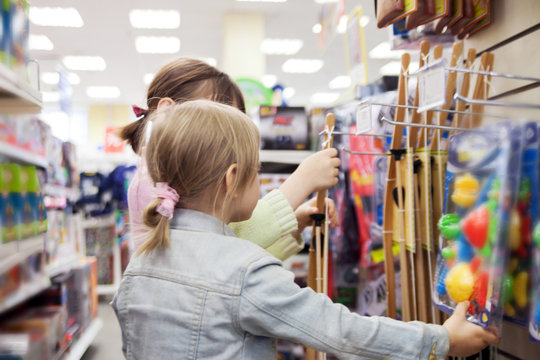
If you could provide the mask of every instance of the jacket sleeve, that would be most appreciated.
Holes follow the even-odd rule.
[[[407,323],[383,317],[363,317],[351,312],[341,304],[335,304],[325,295],[316,293],[309,288],[301,288],[293,282],[294,275],[282,267],[278,261],[269,257],[265,257],[254,262],[247,266],[238,305],[238,325],[244,331],[254,335],[280,338],[304,344],[314,349],[328,353],[342,359],[445,359],[449,346],[448,332],[443,326],[414,322]]]
[[[304,244],[303,238],[297,239],[290,235],[298,226],[295,214],[284,195],[277,189],[269,193],[259,200],[250,219],[242,222],[228,224],[238,237],[248,240],[256,244],[265,249],[280,260],[283,260],[297,253],[303,248]]]

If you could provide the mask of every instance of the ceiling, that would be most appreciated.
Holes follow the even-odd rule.
[[[295,56],[266,55],[266,73],[277,75],[278,83],[286,87],[293,87],[297,93],[289,100],[289,105],[308,105],[313,92],[330,92],[328,84],[334,77],[348,73],[345,54],[344,35],[337,34],[329,40],[324,48],[320,47],[312,28],[318,21],[321,5],[312,0],[289,0],[284,3],[252,3],[233,0],[91,0],[35,0],[30,3],[34,6],[57,6],[77,8],[84,22],[84,27],[78,28],[43,27],[30,23],[30,33],[47,35],[54,45],[54,49],[50,51],[31,51],[30,57],[39,61],[41,72],[54,71],[61,63],[62,57],[68,55],[99,55],[105,59],[108,68],[102,72],[77,72],[81,80],[80,84],[74,85],[72,102],[76,106],[85,106],[94,103],[136,104],[144,106],[146,89],[143,79],[143,74],[156,72],[162,65],[179,56],[210,57],[217,59],[217,68],[221,65],[224,15],[228,13],[264,13],[266,38],[301,38],[305,44]],[[178,9],[181,15],[181,26],[174,30],[140,30],[131,27],[128,16],[129,10],[136,9]],[[171,55],[138,54],[135,49],[135,38],[139,35],[175,35],[181,38],[181,48],[179,53]],[[346,5],[346,14],[361,4],[365,16],[370,16],[370,21],[365,28],[366,46],[368,52],[378,44],[388,39],[388,29],[376,29],[372,0],[347,0]],[[281,71],[282,63],[290,57],[323,59],[324,67],[316,74],[286,74]],[[117,85],[121,93],[119,98],[105,101],[87,98],[86,86]],[[368,75],[370,83],[380,77],[378,69],[391,60],[380,60],[368,59]],[[54,91],[55,86],[42,83],[41,88],[45,91]],[[50,107],[57,106],[53,103],[44,105]]]

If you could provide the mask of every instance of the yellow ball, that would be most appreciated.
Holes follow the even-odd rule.
[[[454,190],[451,196],[453,202],[462,207],[467,208],[473,205],[476,201],[480,188],[480,184],[476,178],[469,174],[465,174],[457,177],[454,183]]]
[[[450,298],[457,303],[469,300],[473,292],[474,286],[474,276],[468,263],[462,262],[455,265],[448,273],[444,281],[447,292]]]

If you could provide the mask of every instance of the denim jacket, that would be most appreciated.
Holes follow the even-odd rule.
[[[326,296],[296,285],[293,280],[294,275],[283,268],[281,262],[261,248],[245,240],[236,237],[228,227],[216,218],[193,210],[177,209],[171,223],[170,248],[156,250],[148,255],[140,255],[132,258],[126,270],[118,291],[112,302],[122,329],[123,349],[126,359],[276,359],[276,338],[288,339],[334,355],[340,359],[443,359],[447,354],[449,343],[447,331],[443,327],[416,322],[405,323],[382,317],[363,317],[350,312],[346,307],[334,303]]]

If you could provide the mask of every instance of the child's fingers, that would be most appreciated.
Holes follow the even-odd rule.
[[[457,317],[458,318],[465,318],[469,307],[469,301],[465,301],[458,304],[457,305],[455,311],[454,309],[454,313]]]
[[[499,343],[500,341],[500,337],[488,330],[484,330],[484,339],[483,339],[487,344],[491,344],[494,345]]]

